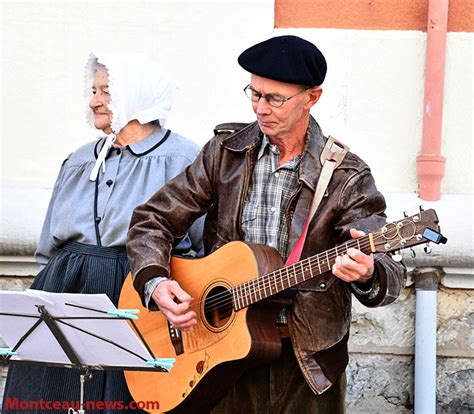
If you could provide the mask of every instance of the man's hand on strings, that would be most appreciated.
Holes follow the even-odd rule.
[[[337,277],[346,282],[352,282],[365,283],[372,277],[374,270],[374,261],[372,255],[368,255],[357,249],[353,248],[349,248],[346,254],[337,257],[335,263],[332,268],[332,273]],[[350,233],[353,239],[366,235],[364,232],[353,229],[351,229]]]
[[[195,312],[190,309],[190,305],[193,299],[189,294],[184,291],[176,281],[170,280],[166,280],[161,282],[160,282],[153,292],[152,297],[155,302],[158,306],[160,310],[169,321],[173,327],[183,331],[190,331],[197,323],[197,317]]]

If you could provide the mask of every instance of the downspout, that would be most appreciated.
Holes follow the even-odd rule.
[[[419,185],[419,196],[422,200],[435,201],[440,200],[440,191],[441,181],[444,175],[445,159],[441,154],[441,141],[444,87],[445,55],[449,0],[429,0],[425,73],[425,81],[423,115],[423,132],[421,153],[417,158],[417,173]]]
[[[416,268],[413,272],[412,276],[415,283],[416,299],[415,332],[415,381],[414,414],[436,413],[436,374],[437,352],[437,292],[442,273],[441,269],[424,267],[426,268]]]

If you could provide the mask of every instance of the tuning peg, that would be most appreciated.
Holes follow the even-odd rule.
[[[404,211],[403,214],[406,219],[408,216],[408,215],[406,211]]]
[[[415,258],[416,257],[416,253],[414,249],[412,248],[410,248],[410,253],[412,258]]]
[[[424,210],[422,206],[420,204],[419,208],[420,212],[423,212]]]
[[[424,246],[424,251],[426,254],[430,254],[432,251],[432,249],[430,245],[428,244],[430,243],[426,243],[425,248]]]
[[[401,262],[402,258],[401,252],[399,251],[396,252],[396,253],[392,255],[392,259],[397,262]]]

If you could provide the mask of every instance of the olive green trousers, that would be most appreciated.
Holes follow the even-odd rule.
[[[346,377],[345,373],[335,382],[331,388],[321,395],[314,394],[306,382],[301,372],[295,357],[289,340],[284,340],[280,358],[270,364],[261,365],[249,369],[234,385],[226,395],[210,413],[215,414],[300,414],[345,414]]]

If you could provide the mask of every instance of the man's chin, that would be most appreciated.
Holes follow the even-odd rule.
[[[271,134],[273,131],[273,129],[271,125],[272,124],[264,123],[259,122],[259,126],[261,131],[266,135]]]

